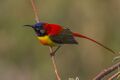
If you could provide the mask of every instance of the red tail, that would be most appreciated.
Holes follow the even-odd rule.
[[[88,37],[81,34],[75,33],[73,31],[73,34],[74,36],[87,39],[103,47],[108,50],[114,54],[116,53],[111,49],[100,43],[95,40]]]

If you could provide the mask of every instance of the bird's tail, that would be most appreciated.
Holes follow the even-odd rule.
[[[111,49],[100,43],[95,40],[81,34],[77,33],[74,33],[73,31],[73,36],[83,38],[87,39],[101,46],[114,54],[117,53],[115,52]]]

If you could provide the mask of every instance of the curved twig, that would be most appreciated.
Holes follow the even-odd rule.
[[[110,67],[106,69],[105,69],[98,74],[96,74],[98,75],[94,77],[93,80],[101,80],[102,79],[109,74],[119,68],[117,67],[120,67],[120,62],[117,63]]]
[[[118,77],[120,74],[120,72],[118,72],[116,73],[109,78],[108,79],[108,80],[112,80],[116,78],[118,78]]]

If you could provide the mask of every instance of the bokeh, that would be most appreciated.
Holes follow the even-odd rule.
[[[34,15],[31,5],[30,0],[0,0],[0,80],[56,80],[56,79],[51,59],[49,53],[49,48],[46,46],[41,45],[35,35],[34,31],[31,29],[23,26],[23,25],[28,24],[35,24]],[[117,52],[119,52],[120,50],[120,0],[35,0],[38,8],[40,20],[43,22],[54,23],[62,25],[63,27],[71,29],[73,31],[78,32],[85,35],[90,37],[102,43]],[[78,77],[82,80],[92,80],[93,77],[102,70],[113,64],[112,60],[115,56],[110,52],[103,48],[104,47],[99,46],[92,42],[81,38],[76,38],[79,43],[79,45],[63,45],[61,49],[57,52],[56,56],[56,60],[58,68],[62,78],[62,80],[69,80],[70,78],[74,78]]]

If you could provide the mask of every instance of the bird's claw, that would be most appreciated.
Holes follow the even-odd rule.
[[[55,55],[54,51],[53,53],[50,53],[50,56],[54,56]]]

